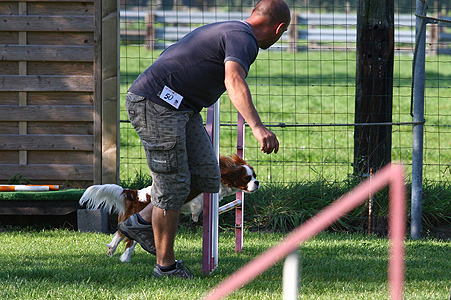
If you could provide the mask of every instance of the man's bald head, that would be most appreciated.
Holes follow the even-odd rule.
[[[263,17],[273,24],[283,22],[289,24],[291,19],[290,11],[288,5],[284,1],[280,0],[260,0],[256,5],[254,9],[254,13]]]
[[[251,27],[257,39],[260,48],[267,49],[277,41],[287,29],[290,23],[291,19],[290,11],[287,4],[282,0],[260,0],[256,5],[252,12],[250,17],[246,21]]]

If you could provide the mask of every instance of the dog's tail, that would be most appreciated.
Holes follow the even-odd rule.
[[[102,185],[95,185],[91,186],[86,190],[82,196],[79,201],[80,205],[86,204],[87,209],[97,209],[103,207],[110,212],[114,211],[121,212],[125,210],[125,204],[123,191],[125,190],[121,186],[114,184],[106,184]]]

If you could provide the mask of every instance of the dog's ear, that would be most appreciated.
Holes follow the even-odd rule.
[[[221,171],[221,172],[225,169],[229,169],[234,168],[235,165],[234,160],[229,157],[225,156],[221,156],[219,162],[220,167]]]
[[[237,166],[233,159],[229,157],[223,156],[221,156],[220,162],[220,166],[221,180],[224,184],[228,186],[233,185],[233,182],[238,178],[239,174],[237,170]]]
[[[123,194],[124,194],[126,200],[133,202],[137,201],[138,199],[138,192],[137,190],[125,189],[124,189],[122,193]]]
[[[234,163],[237,165],[243,165],[247,164],[244,159],[243,159],[239,156],[236,154],[233,157]]]

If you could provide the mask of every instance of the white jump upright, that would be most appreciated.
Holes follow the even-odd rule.
[[[219,220],[219,214],[235,208],[235,252],[241,251],[243,246],[244,192],[238,192],[234,201],[219,207],[219,198],[218,194],[212,194],[204,193],[203,218],[203,243],[202,270],[204,274],[210,274],[218,265],[218,246],[219,240],[218,236]],[[219,100],[217,103],[207,109],[207,113],[206,130],[211,138],[219,162],[219,147],[220,109]],[[237,154],[244,159],[244,119],[238,112],[237,131]]]
[[[218,265],[218,232],[219,210],[219,198],[218,193],[210,194],[212,193],[204,193],[203,214],[203,241],[202,264],[202,270],[204,274],[210,274]],[[219,162],[219,138],[220,116],[220,102],[219,100],[207,109],[207,115],[206,128],[207,132],[210,136],[218,160]]]

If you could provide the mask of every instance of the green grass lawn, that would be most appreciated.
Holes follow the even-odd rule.
[[[261,51],[256,61],[251,67],[247,80],[253,95],[254,101],[264,123],[269,125],[286,124],[349,124],[354,122],[356,55],[354,51],[312,51],[291,53],[284,51]],[[279,139],[281,148],[277,155],[265,155],[260,152],[258,142],[254,139],[250,130],[246,128],[246,159],[251,162],[263,184],[271,182],[288,183],[308,180],[325,179],[331,181],[344,181],[353,171],[354,128],[350,126],[334,127],[271,127]],[[451,151],[448,146],[451,136],[448,128],[451,124],[451,107],[450,96],[451,68],[446,67],[450,64],[451,57],[446,54],[426,58],[426,79],[425,104],[426,122],[424,144],[424,175],[426,179],[442,181],[450,179],[450,171]],[[412,57],[407,54],[396,54],[394,64],[393,112],[393,122],[407,122],[412,121],[410,114],[411,79]],[[150,51],[140,46],[121,46],[121,120],[127,120],[125,109],[125,93],[135,78],[155,60],[161,51]],[[147,167],[139,140],[129,124],[121,123],[121,179],[128,180],[141,171],[147,173]],[[393,126],[392,135],[392,160],[405,163],[409,175],[412,153],[412,125]],[[220,151],[223,155],[236,152],[236,127],[221,127]],[[221,124],[236,124],[236,111],[225,93],[221,98]]]
[[[156,259],[138,246],[129,264],[120,263],[117,255],[113,258],[107,257],[105,244],[112,238],[108,234],[82,233],[61,229],[37,231],[16,229],[2,232],[0,236],[0,279],[2,286],[0,293],[1,299],[165,299],[199,299],[212,288],[244,264],[281,240],[284,235],[276,233],[245,232],[245,246],[242,253],[234,254],[234,236],[231,232],[220,233],[219,266],[211,276],[202,275],[201,262],[202,233],[181,229],[176,240],[176,254],[193,272],[196,278],[190,281],[175,278],[157,279],[150,276]],[[387,274],[388,241],[382,238],[342,234],[322,233],[300,247],[301,265],[301,280],[299,290],[299,299],[388,299]],[[406,243],[406,268],[405,299],[448,299],[451,280],[449,274],[451,245],[448,241],[434,240],[408,241]],[[227,299],[282,299],[282,262],[278,263]],[[123,248],[122,243],[118,248],[119,254]]]

